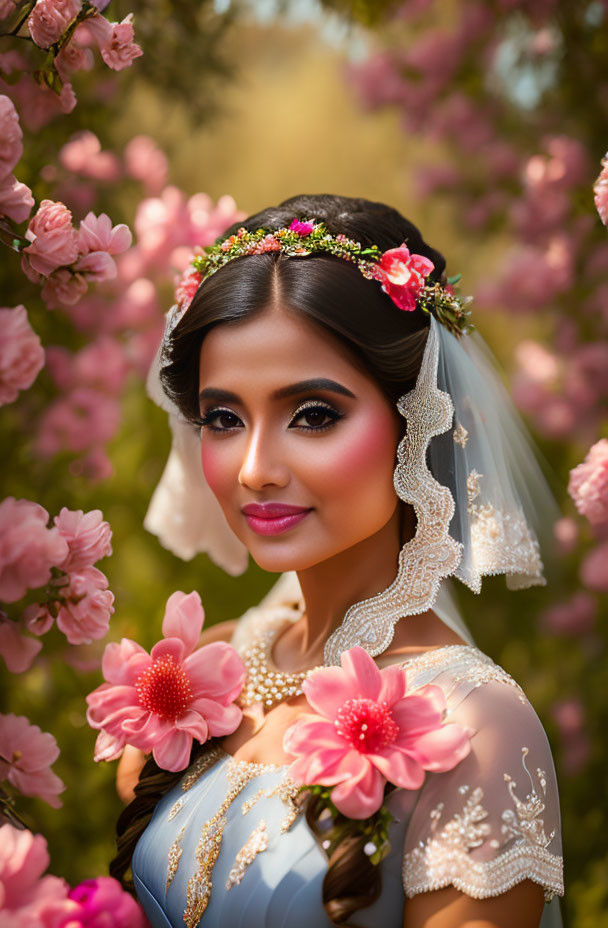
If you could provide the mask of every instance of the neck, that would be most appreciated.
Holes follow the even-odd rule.
[[[348,608],[355,603],[371,597],[387,588],[397,576],[399,552],[403,543],[413,537],[415,521],[413,510],[407,506],[403,529],[400,523],[400,507],[396,507],[394,514],[386,525],[376,533],[344,551],[318,564],[297,573],[305,604],[305,614],[301,621],[298,636],[294,635],[292,657],[298,667],[323,662],[324,646],[331,633],[340,625]]]

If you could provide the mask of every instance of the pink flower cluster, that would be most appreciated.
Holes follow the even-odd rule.
[[[34,282],[39,282],[42,277],[46,278],[42,292],[43,298],[50,309],[73,304],[79,301],[87,289],[87,282],[107,280],[116,277],[117,271],[113,257],[127,250],[130,246],[132,238],[130,230],[123,223],[113,227],[110,218],[102,213],[98,218],[91,212],[81,221],[78,232],[73,226],[71,212],[63,203],[44,199],[30,222],[25,235],[30,244],[22,250],[22,268],[27,277]]]
[[[0,716],[0,780],[6,780],[17,790],[26,796],[35,796],[42,799],[55,808],[61,807],[62,803],[57,797],[66,788],[64,783],[50,768],[59,755],[60,751],[53,735],[41,732],[39,727],[31,724],[26,717],[11,713]]]
[[[38,594],[38,600],[26,606],[18,623],[0,613],[0,651],[9,670],[19,673],[27,669],[40,649],[40,643],[21,635],[22,627],[39,636],[47,632],[55,621],[71,644],[87,643],[105,636],[113,609],[113,594],[107,589],[108,583],[104,574],[93,566],[95,562],[111,553],[111,529],[99,510],[89,512],[71,511],[64,507],[49,527],[49,513],[41,506],[28,500],[9,497],[0,503],[0,600],[6,604],[16,603],[28,593],[46,585],[46,589]]]
[[[567,775],[574,776],[583,770],[590,756],[591,750],[591,744],[586,728],[584,707],[579,698],[561,700],[553,705],[551,713],[559,731],[562,749],[562,768]]]
[[[602,160],[600,173],[594,184],[594,201],[599,215],[604,225],[608,226],[608,152]]]
[[[470,735],[457,723],[443,723],[446,703],[443,691],[436,685],[426,686],[407,694],[406,672],[396,664],[380,670],[365,649],[357,646],[341,653],[341,666],[318,669],[303,682],[303,689],[313,713],[302,716],[285,733],[283,745],[285,752],[296,757],[288,769],[291,775],[299,784],[331,786],[331,801],[347,818],[364,819],[374,814],[382,805],[386,781],[405,789],[419,789],[427,771],[448,771],[470,753]]]
[[[153,647],[149,655],[136,641],[126,638],[106,646],[102,663],[105,682],[87,696],[89,725],[99,731],[95,749],[95,761],[112,760],[119,757],[127,743],[145,752],[152,752],[156,763],[162,768],[173,771],[184,769],[189,763],[193,737],[203,744],[210,736],[223,736],[237,729],[243,713],[234,703],[242,688],[246,674],[245,666],[236,651],[226,642],[215,642],[196,649],[204,619],[204,611],[198,594],[194,592],[187,595],[179,591],[170,596],[162,623],[163,639]]]
[[[29,388],[36,378],[45,361],[45,353],[38,336],[29,325],[27,312],[24,306],[20,305],[13,308],[0,308],[0,405],[12,402],[17,398],[19,391]]]
[[[21,157],[23,149],[22,142],[22,132],[15,106],[8,96],[0,95],[0,216],[5,216],[19,223],[28,218],[34,203],[30,188],[16,179],[12,173],[13,169]]]
[[[18,829],[9,823],[0,826],[0,921],[4,928],[110,928],[147,928],[148,922],[139,904],[123,889],[118,881],[110,876],[87,880],[70,890],[65,880],[49,874],[43,875],[50,862],[46,841],[42,835],[35,835],[27,829]]]
[[[121,167],[119,159],[112,151],[102,151],[100,142],[96,135],[90,130],[84,130],[73,137],[60,149],[59,160],[63,167],[70,171],[96,181],[113,182],[119,179],[121,175]]]
[[[580,514],[586,516],[593,525],[598,525],[608,522],[608,439],[604,438],[595,443],[588,452],[583,463],[574,468],[570,473],[568,491],[574,502]]]
[[[597,610],[597,604],[594,598],[587,592],[578,592],[567,601],[563,603],[558,603],[543,611],[540,616],[541,626],[552,635],[565,636],[582,636],[590,633],[594,629]]]

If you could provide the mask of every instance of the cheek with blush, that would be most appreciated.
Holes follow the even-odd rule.
[[[229,470],[220,449],[210,443],[201,442],[201,460],[202,468],[205,479],[215,496],[221,501],[228,491],[230,481],[229,476]]]
[[[379,475],[386,474],[386,484],[389,494],[393,497],[392,478],[394,469],[397,440],[394,423],[390,420],[372,416],[370,419],[359,424],[349,437],[348,442],[341,443],[333,452],[328,452],[324,461],[323,486],[338,494],[353,493],[358,497],[365,494],[370,487],[377,487],[382,494],[383,482],[379,484]]]

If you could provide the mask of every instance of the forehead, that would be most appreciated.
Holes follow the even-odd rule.
[[[236,383],[247,383],[253,380],[258,384],[265,382],[271,384],[302,379],[307,376],[330,376],[350,384],[361,384],[365,381],[369,387],[376,387],[375,383],[360,361],[340,338],[296,311],[279,306],[273,306],[241,322],[217,325],[206,335],[201,346],[199,386],[211,385],[226,386],[229,379],[234,389]]]

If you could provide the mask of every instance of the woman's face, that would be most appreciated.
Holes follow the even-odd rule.
[[[338,338],[294,312],[275,306],[238,324],[216,326],[206,335],[200,351],[200,403],[203,420],[201,451],[203,472],[233,531],[246,546],[257,564],[266,571],[304,570],[350,548],[380,530],[391,519],[399,502],[393,486],[396,449],[405,422],[369,375],[358,364]],[[263,507],[271,502],[295,510],[287,515]]]

